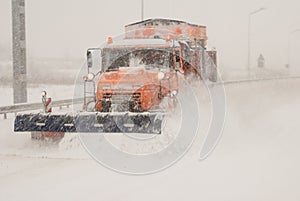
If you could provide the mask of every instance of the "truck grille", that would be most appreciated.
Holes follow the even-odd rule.
[[[126,103],[131,100],[139,103],[140,105],[141,99],[141,93],[115,93],[113,94],[109,93],[105,93],[104,95],[103,93],[103,98],[106,99],[110,99],[112,104],[119,104]]]

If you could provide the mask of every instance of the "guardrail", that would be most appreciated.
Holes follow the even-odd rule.
[[[249,79],[233,80],[228,80],[220,82],[217,84],[222,84],[226,85],[242,83],[256,82],[265,81],[279,80],[294,79],[300,79],[300,76],[288,76],[286,77],[278,77],[262,78]]]
[[[16,113],[26,111],[42,109],[44,108],[42,101],[41,103],[27,103],[17,104],[9,106],[4,106],[0,107],[0,115],[3,114],[5,119],[7,118],[7,114],[12,113]],[[65,106],[65,107],[69,107],[70,105],[83,103],[83,99],[81,98],[77,99],[70,99],[62,100],[52,101],[52,107],[59,107],[60,109]]]

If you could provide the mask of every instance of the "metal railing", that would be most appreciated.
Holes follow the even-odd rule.
[[[15,113],[15,114],[19,112],[35,110],[42,109],[44,107],[42,102],[38,103],[31,103],[17,104],[8,106],[4,106],[0,107],[0,115],[4,115],[4,119],[8,118],[7,117],[7,114],[11,113]],[[52,101],[52,107],[59,107],[60,109],[63,107],[68,107],[71,105],[84,103],[82,98],[77,98],[79,99],[70,99],[62,100]]]
[[[222,84],[226,85],[242,83],[248,83],[255,82],[268,81],[283,80],[296,79],[300,79],[300,76],[285,76],[281,77],[277,77],[263,78],[248,79],[232,80],[228,80],[216,83],[218,84]]]

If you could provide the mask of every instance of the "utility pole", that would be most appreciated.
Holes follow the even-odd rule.
[[[23,103],[27,102],[27,88],[26,65],[26,51],[25,28],[25,0],[12,0],[12,34],[13,48],[12,46],[13,54],[13,93],[14,103]]]
[[[144,18],[144,0],[141,0],[141,19],[143,22]]]

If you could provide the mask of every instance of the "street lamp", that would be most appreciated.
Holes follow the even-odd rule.
[[[291,45],[291,38],[292,34],[297,33],[295,32],[300,32],[300,29],[295,29],[297,30],[294,30],[289,33],[288,40],[288,54],[287,59],[288,59],[286,67],[289,68],[290,66],[290,59]]]
[[[250,65],[251,49],[250,45],[251,39],[250,41],[251,31],[251,16],[260,12],[266,9],[267,8],[262,7],[254,11],[249,13],[248,18],[248,61],[247,65],[248,71],[248,76],[250,76]]]

